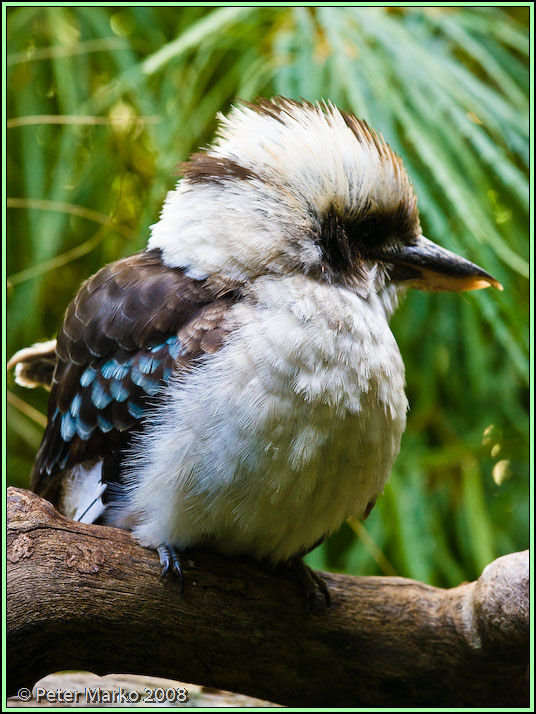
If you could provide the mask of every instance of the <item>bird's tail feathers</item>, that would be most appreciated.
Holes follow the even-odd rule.
[[[29,388],[34,388],[40,386],[50,389],[52,384],[52,380],[56,362],[56,339],[44,342],[36,343],[31,346],[17,351],[10,359],[7,364],[7,369],[15,368],[15,380],[19,385]]]

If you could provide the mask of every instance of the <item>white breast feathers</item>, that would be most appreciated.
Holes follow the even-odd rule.
[[[180,549],[204,543],[230,554],[244,552],[278,562],[300,552],[339,527],[349,515],[361,516],[383,488],[397,454],[405,424],[407,402],[404,392],[404,367],[381,302],[373,292],[366,301],[343,288],[326,285],[303,276],[283,278],[264,276],[253,282],[247,299],[235,305],[232,312],[233,332],[222,350],[208,357],[196,370],[169,383],[166,405],[148,417],[151,427],[136,445],[136,454],[128,465],[129,499],[121,517],[137,523],[133,532],[143,545],[154,546],[170,542]]]

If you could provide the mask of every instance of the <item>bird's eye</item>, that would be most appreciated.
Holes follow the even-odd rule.
[[[365,257],[370,251],[375,251],[395,241],[396,239],[395,227],[390,217],[382,214],[370,214],[355,221],[345,222],[345,228],[349,239],[358,248],[360,253]]]
[[[361,271],[363,263],[370,260],[375,260],[378,255],[398,250],[402,245],[411,241],[419,232],[418,218],[410,206],[403,201],[390,207],[368,211],[356,216],[342,216],[334,209],[329,210],[320,223],[315,238],[322,251],[322,271],[332,276],[356,275]]]
[[[401,242],[400,234],[393,222],[384,216],[380,214],[364,217],[360,220],[345,223],[345,231],[353,251],[365,259],[371,255],[379,251],[383,251],[397,245]]]
[[[377,239],[379,233],[383,233],[381,221],[380,217],[376,215],[370,215],[357,222],[355,229],[357,236],[361,241],[366,242]]]
[[[344,222],[345,228],[349,241],[355,244],[356,248],[363,257],[377,252],[395,248],[412,241],[419,233],[419,223],[412,206],[402,201],[391,206],[370,211],[355,219]]]

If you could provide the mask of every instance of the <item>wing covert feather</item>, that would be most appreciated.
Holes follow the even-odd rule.
[[[237,285],[196,280],[185,275],[181,269],[164,266],[158,249],[139,253],[106,266],[84,283],[69,306],[57,338],[56,363],[49,402],[48,422],[32,473],[32,490],[54,500],[58,491],[61,472],[79,463],[104,457],[125,447],[133,433],[140,428],[144,410],[155,404],[171,375],[192,369],[199,357],[216,352],[222,345],[229,331],[227,319],[230,308],[241,296]]]

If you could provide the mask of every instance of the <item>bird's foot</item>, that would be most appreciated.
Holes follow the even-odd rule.
[[[183,575],[179,555],[174,546],[170,545],[160,545],[157,549],[162,567],[161,577],[163,578],[168,572],[170,568],[177,577],[179,581],[180,592],[182,595],[183,589]]]
[[[327,584],[317,571],[313,570],[303,561],[301,557],[294,557],[288,563],[291,570],[296,577],[303,589],[305,598],[304,607],[306,614],[310,614],[314,607],[318,592],[322,595],[324,599],[325,607],[329,608],[331,604],[331,596]]]

